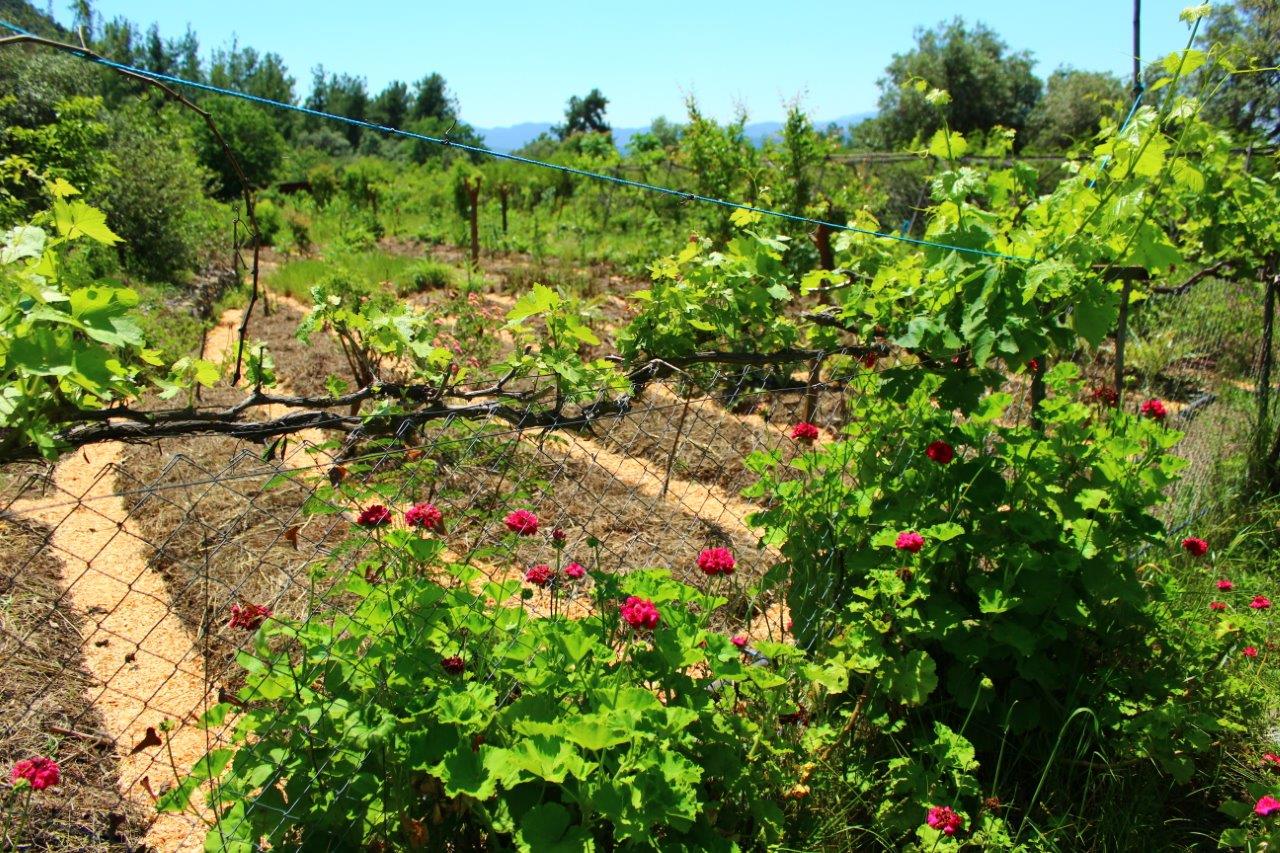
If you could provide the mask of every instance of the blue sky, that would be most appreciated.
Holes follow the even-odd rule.
[[[913,30],[959,15],[988,24],[1013,48],[1033,51],[1042,77],[1061,65],[1112,71],[1127,79],[1131,65],[1131,0],[934,2],[930,0],[826,3],[749,0],[624,0],[618,3],[395,0],[357,4],[327,0],[96,0],[95,7],[104,17],[125,16],[145,26],[155,20],[165,36],[179,35],[190,22],[200,37],[204,53],[238,35],[241,43],[281,53],[305,94],[315,64],[365,77],[373,92],[392,79],[412,80],[434,70],[444,75],[461,103],[463,119],[479,127],[560,119],[567,98],[598,86],[610,100],[607,116],[616,127],[643,125],[655,116],[682,117],[685,94],[694,94],[707,113],[723,120],[742,104],[754,120],[777,120],[797,95],[811,116],[824,120],[875,108],[876,82],[893,53],[910,49]],[[1187,31],[1176,15],[1191,0],[1144,0],[1142,55],[1152,59],[1184,45]],[[64,23],[70,18],[62,0],[53,6]]]

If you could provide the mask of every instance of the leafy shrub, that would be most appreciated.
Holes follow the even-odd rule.
[[[99,409],[139,394],[141,367],[158,364],[157,354],[146,349],[141,330],[129,315],[139,302],[136,291],[99,282],[76,280],[74,266],[60,261],[78,245],[91,241],[108,246],[120,240],[107,226],[103,213],[74,198],[75,190],[64,184],[54,187],[55,201],[46,218],[48,229],[26,224],[6,231],[0,253],[0,368],[4,393],[0,400],[0,458],[33,447],[44,456],[53,457],[58,450],[55,434],[65,408]]]
[[[263,199],[254,205],[255,217],[257,221],[261,243],[265,246],[275,245],[285,224],[285,218],[279,207],[268,199]]]
[[[523,849],[589,849],[592,843],[640,848],[730,849],[730,838],[763,844],[780,836],[782,793],[795,783],[804,737],[791,687],[802,658],[792,647],[761,647],[775,658],[771,667],[752,666],[728,637],[707,627],[724,600],[676,582],[659,570],[618,577],[597,570],[591,590],[599,613],[575,621],[558,614],[532,619],[519,601],[520,581],[482,583],[474,567],[443,566],[445,580],[433,580],[444,543],[425,530],[380,528],[371,540],[362,529],[355,536],[373,551],[340,584],[355,603],[349,615],[332,624],[268,620],[239,660],[248,673],[239,698],[252,704],[236,725],[235,749],[215,750],[208,759],[212,775],[229,768],[218,788],[220,819],[208,836],[215,849],[321,843],[421,845],[429,835],[469,850],[502,839]],[[651,602],[657,611],[635,612],[631,626],[619,615],[631,595]],[[194,777],[165,802],[178,809],[198,779]],[[370,509],[360,515],[367,525],[386,518]],[[576,581],[558,595],[587,594]],[[216,721],[232,711],[225,704],[212,711]],[[646,613],[657,613],[657,626],[647,627]],[[291,820],[278,817],[287,802]]]
[[[969,380],[963,367],[938,375],[890,367],[852,398],[854,429],[787,462],[777,453],[757,453],[749,462],[763,477],[753,493],[772,501],[755,519],[780,547],[797,642],[862,689],[858,711],[868,723],[867,740],[852,745],[855,754],[873,760],[887,746],[876,732],[903,729],[919,738],[939,723],[964,734],[984,756],[1000,754],[1009,741],[1020,747],[1004,759],[1006,778],[1034,780],[1054,767],[1055,745],[1068,729],[1078,751],[1120,761],[1150,760],[1181,783],[1192,778],[1196,757],[1227,725],[1216,702],[1226,676],[1216,665],[1217,643],[1204,619],[1174,623],[1167,613],[1177,579],[1136,557],[1140,548],[1166,548],[1164,527],[1152,513],[1183,462],[1168,453],[1180,436],[1156,418],[1099,409],[1076,382],[1077,368],[1067,362],[1047,374],[1050,395],[1041,408],[1042,430],[1008,417],[1009,394],[993,392],[965,415],[957,415],[957,395]],[[911,799],[878,815],[884,826],[904,829],[914,822]],[[980,803],[972,791],[955,790],[975,814]],[[1202,703],[1190,701],[1186,684],[1195,683]],[[894,710],[901,702],[916,709],[904,716]]]
[[[285,212],[288,239],[294,248],[301,254],[308,254],[313,247],[310,218],[303,213],[290,207]]]
[[[425,259],[416,262],[402,276],[404,284],[401,289],[402,294],[444,289],[453,286],[456,271],[446,263]]]
[[[205,107],[234,155],[250,186],[256,188],[269,186],[284,159],[286,148],[284,139],[265,109],[240,100],[220,96],[209,99]],[[197,148],[202,165],[216,177],[219,196],[230,199],[242,192],[241,180],[220,144],[207,127],[201,125],[196,135]]]
[[[222,218],[230,232],[230,219],[218,216],[216,204],[207,200],[205,191],[211,177],[198,162],[191,143],[182,130],[183,126],[167,109],[154,114],[143,105],[117,111],[110,156],[124,166],[110,174],[105,187],[111,225],[125,241],[124,260],[128,268],[155,281],[179,277],[195,268],[203,255],[220,236],[229,243],[229,234],[218,235],[218,221]]]

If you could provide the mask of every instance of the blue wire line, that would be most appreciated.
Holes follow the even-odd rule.
[[[1034,262],[1034,258],[1006,254],[994,251],[925,240],[888,232],[882,232],[788,213],[614,176],[498,151],[414,132],[271,99],[125,64],[71,48],[69,52],[78,57],[108,67],[166,82],[215,94],[238,98],[263,105],[385,133],[423,141],[489,157],[535,166],[590,179],[677,197],[687,202],[701,202],[805,224],[817,226],[915,245],[1019,262]],[[0,27],[21,35],[35,35],[0,18]]]

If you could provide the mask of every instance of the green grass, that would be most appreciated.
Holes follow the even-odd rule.
[[[422,265],[430,262],[377,249],[371,249],[366,251],[345,253],[335,258],[301,258],[287,261],[267,276],[264,283],[274,292],[284,294],[305,303],[310,301],[310,288],[338,266],[357,279],[372,284],[383,283],[397,293],[414,292],[415,269],[419,276],[430,274],[437,280],[445,278],[448,267],[423,272]]]

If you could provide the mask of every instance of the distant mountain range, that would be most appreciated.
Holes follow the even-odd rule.
[[[520,148],[537,138],[542,133],[550,133],[554,124],[546,122],[527,122],[504,127],[486,128],[475,128],[484,139],[487,147],[500,152],[510,152]],[[756,144],[760,144],[766,139],[779,133],[784,124],[778,121],[751,122],[745,125],[746,135]],[[842,127],[855,125],[875,115],[874,110],[845,116],[830,120],[813,122],[817,128],[824,129],[830,122]],[[647,125],[643,127],[613,128],[614,141],[619,148],[625,149],[633,135],[649,130]]]

